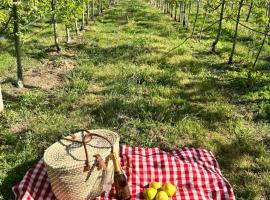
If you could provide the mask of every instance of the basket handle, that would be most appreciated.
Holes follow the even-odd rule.
[[[104,136],[94,133],[92,133],[88,130],[80,130],[84,133],[85,131],[86,133],[83,137],[82,141],[74,139],[77,137],[73,134],[70,134],[71,138],[63,137],[63,139],[73,142],[77,142],[78,143],[83,144],[85,153],[86,160],[85,162],[84,171],[88,171],[90,170],[89,159],[89,158],[86,145],[88,143],[92,140],[92,136],[96,136],[101,138],[107,141],[111,146],[111,154],[115,153],[114,152],[114,148],[112,143],[109,139]],[[105,165],[106,167],[105,163],[101,163],[103,162],[99,160],[100,156],[101,155],[96,155],[96,156],[98,159],[100,167],[98,168],[105,168],[101,165]],[[91,138],[89,139],[87,141],[87,138]]]

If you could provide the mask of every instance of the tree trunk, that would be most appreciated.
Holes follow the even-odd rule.
[[[259,58],[264,45],[268,34],[269,33],[270,23],[270,17],[268,20],[268,24],[267,24],[264,36],[262,43],[258,52],[255,60],[251,69],[248,73],[248,84],[250,88],[253,88],[253,84],[252,73],[256,71],[256,65]]]
[[[1,84],[0,86],[0,111],[1,113],[4,109],[4,106],[3,101],[1,89]]]
[[[253,3],[255,2],[252,1],[249,7],[249,10],[247,15],[246,22],[248,22],[250,17],[251,12],[253,7]]]
[[[182,6],[182,2],[179,2],[179,20],[178,20],[181,24],[181,19],[182,15],[180,14],[182,14],[181,10],[182,12],[181,8]]]
[[[163,12],[166,13],[166,4],[164,0],[163,3]]]
[[[187,13],[185,18],[186,18],[185,24],[187,29],[189,29],[189,17],[191,13],[191,4],[192,6],[191,1],[189,1],[188,8],[188,13]],[[186,11],[185,10],[185,12],[186,12]]]
[[[216,52],[216,46],[221,36],[222,32],[222,25],[224,13],[225,7],[225,0],[222,0],[222,4],[221,9],[219,23],[218,32],[214,42],[213,41],[212,47],[212,51],[215,52]]]
[[[75,20],[75,29],[76,35],[79,35],[79,30],[77,18]]]
[[[236,22],[235,31],[233,39],[233,44],[231,53],[229,59],[228,64],[232,64],[233,60],[233,57],[235,52],[236,42],[237,42],[238,28],[240,19],[241,9],[243,5],[243,1],[245,0],[240,0],[239,6],[238,9],[237,17]]]
[[[267,0],[266,9],[266,16],[269,17],[269,2]]]
[[[70,41],[70,31],[68,27],[67,26],[65,27],[66,31],[66,43],[69,43]]]
[[[174,11],[174,19],[176,22],[177,18],[177,4],[175,4]]]
[[[94,0],[92,0],[92,18],[96,17],[95,16],[95,10],[94,6],[95,6]]]
[[[197,7],[196,12],[196,14],[194,23],[192,32],[191,36],[192,38],[195,32],[197,21],[199,13],[200,4],[200,0],[197,0],[197,4],[196,9]]]
[[[59,45],[57,30],[57,23],[56,12],[57,12],[56,10],[57,0],[52,0],[52,5],[53,17],[52,19],[53,23],[54,37],[54,45],[57,51],[57,52],[61,51],[61,49]]]
[[[86,23],[87,27],[89,25],[90,17],[90,0],[87,0],[87,12]]]
[[[84,30],[85,26],[85,4],[83,0],[82,14],[82,21],[81,28],[79,29]]]
[[[187,19],[186,14],[186,3],[184,3],[183,6],[183,12],[182,10],[183,14],[183,20],[182,21],[183,27],[185,27],[187,23],[186,22]]]
[[[270,2],[268,0],[267,3],[267,15],[266,15],[269,20],[270,17]]]
[[[21,52],[20,35],[18,11],[18,2],[17,0],[13,0],[13,11],[14,27],[13,31],[14,35],[15,47],[16,56],[17,66],[17,87],[22,88],[24,87],[23,82],[23,75],[21,59]]]
[[[199,37],[199,41],[201,41],[202,35],[204,28],[206,20],[206,19],[208,12],[209,0],[208,0],[206,6],[203,18],[203,23],[201,28]]]
[[[267,29],[266,29],[262,43],[258,52],[255,60],[253,64],[253,68],[255,69],[256,65],[262,50],[266,40],[269,30],[269,23],[268,21]]]
[[[171,4],[170,7],[170,15],[172,19],[173,17],[173,4]]]
[[[103,13],[103,4],[102,0],[100,0],[100,7],[101,11],[100,9],[101,13]]]
[[[97,4],[98,3],[97,7],[98,13],[97,11],[97,15],[100,15],[100,0],[98,0]]]

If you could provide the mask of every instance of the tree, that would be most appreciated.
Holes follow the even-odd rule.
[[[67,25],[65,26],[66,32],[66,42],[69,43],[71,39],[70,38],[70,30],[68,26]]]
[[[94,0],[92,0],[92,8],[91,6],[92,12],[92,18],[96,17],[95,16],[95,10],[94,6],[95,8],[95,4]]]
[[[194,35],[197,22],[199,13],[200,4],[200,0],[196,0],[196,12],[195,19],[192,32],[191,35],[192,38],[193,36]]]
[[[97,15],[99,16],[101,12],[101,8],[100,5],[101,7],[100,0],[98,0],[97,5]]]
[[[57,52],[61,51],[61,49],[59,45],[57,30],[57,0],[52,0],[51,5],[52,3],[52,10],[53,14],[52,19],[53,26],[54,38],[54,45],[57,51]]]
[[[270,26],[270,16],[268,19],[268,22],[266,26],[264,36],[259,49],[254,62],[251,69],[249,70],[248,75],[248,84],[250,88],[253,88],[253,83],[252,72],[253,74],[256,70],[256,65],[261,53],[265,43],[267,37],[269,32]]]
[[[100,12],[103,13],[103,8],[104,4],[103,6],[103,2],[104,1],[100,0]]]
[[[209,0],[207,0],[207,2],[205,6],[204,7],[204,11],[205,9],[203,16],[203,22],[201,28],[199,38],[199,42],[201,40],[202,36],[202,35],[206,21],[206,18],[208,14],[209,4]]]
[[[191,12],[191,7],[192,3],[191,0],[189,0],[187,6],[186,6],[186,2],[184,5],[185,5],[184,8],[184,18],[185,18],[183,22],[183,25],[185,23],[186,28],[189,29],[189,20]],[[188,10],[187,12],[186,10],[187,8],[185,8],[188,7]]]
[[[174,11],[174,19],[176,22],[177,18],[177,2],[175,2]]]
[[[90,0],[87,0],[87,14],[86,21],[86,25],[89,25],[90,17]]]
[[[17,65],[17,87],[22,88],[24,87],[23,80],[22,62],[21,61],[21,51],[20,34],[20,26],[18,12],[18,2],[17,0],[13,0],[13,4],[12,8],[13,12],[14,26],[13,30],[15,46],[16,57]]]
[[[240,19],[241,9],[243,5],[243,1],[245,0],[240,0],[239,6],[238,9],[236,22],[234,35],[233,38],[233,44],[231,53],[229,59],[228,64],[232,64],[235,51],[236,44],[237,40],[238,31],[239,23]]]
[[[75,29],[76,35],[79,35],[80,31],[79,32],[78,21],[76,17],[75,22]]]
[[[0,111],[1,113],[4,109],[4,106],[3,101],[1,89],[1,84],[0,86]]]
[[[179,18],[178,20],[181,24],[182,20],[182,1],[180,1],[179,4]]]
[[[183,21],[182,22],[184,28],[187,24],[188,27],[188,19],[186,11],[186,2],[184,2],[183,5]]]
[[[58,1],[58,8],[57,13],[60,13],[60,17],[57,19],[61,20],[61,22],[65,24],[66,42],[67,43],[69,43],[71,41],[70,30],[75,22],[76,23],[77,8],[76,3],[75,1],[71,0],[64,0],[62,1]],[[75,24],[75,28],[77,35],[78,33],[78,26],[77,28]]]
[[[225,7],[225,0],[222,0],[222,2],[220,14],[219,21],[219,25],[216,38],[215,39],[212,45],[212,51],[215,52],[216,52],[216,46],[221,36],[222,32],[222,25],[224,13]]]
[[[270,5],[269,0],[266,0],[266,8],[265,13],[266,11],[266,16],[269,16],[270,15],[269,10],[270,12]]]
[[[253,8],[253,6],[254,0],[252,0],[249,6],[248,15],[247,13],[246,22],[248,22],[249,21],[250,15]]]
[[[81,30],[84,30],[85,26],[85,4],[84,0],[82,2],[82,11],[81,16],[82,14],[82,19]]]

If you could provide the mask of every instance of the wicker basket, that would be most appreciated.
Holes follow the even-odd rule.
[[[103,192],[113,183],[113,164],[109,158],[112,152],[119,153],[119,138],[118,134],[107,130],[92,130],[88,131],[81,131],[64,138],[50,146],[45,152],[44,156],[44,160],[53,192],[58,200],[79,200],[92,199],[98,196]]]

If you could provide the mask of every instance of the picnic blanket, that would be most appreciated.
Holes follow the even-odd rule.
[[[144,199],[143,194],[144,190],[150,182],[157,181],[163,183],[169,182],[175,184],[177,187],[176,195],[172,197],[173,200],[177,199],[194,200],[207,200],[211,199],[220,200],[234,200],[235,198],[232,188],[229,183],[221,173],[217,162],[212,153],[202,148],[183,148],[174,150],[167,152],[161,150],[157,148],[146,148],[122,146],[120,148],[120,159],[122,167],[127,176],[129,186],[131,191],[132,199]],[[12,188],[17,200],[52,200],[56,199],[53,194],[46,172],[44,163],[41,159],[28,171],[21,182],[20,182]],[[114,193],[114,186],[108,191],[103,193],[97,200],[108,200],[115,199]]]

